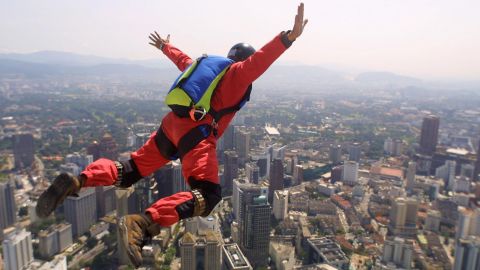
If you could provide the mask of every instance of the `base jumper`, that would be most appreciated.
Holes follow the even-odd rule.
[[[82,187],[107,186],[113,185],[124,188],[129,187],[144,177],[148,176],[173,159],[181,158],[182,172],[192,191],[177,193],[159,200],[152,204],[144,214],[133,214],[122,217],[119,222],[120,236],[122,240],[119,244],[124,245],[131,263],[138,268],[143,262],[141,252],[145,241],[159,233],[159,228],[169,226],[183,219],[196,216],[208,216],[222,198],[218,174],[218,163],[216,155],[216,142],[228,126],[235,114],[249,98],[252,83],[267,70],[272,63],[301,35],[307,22],[304,18],[304,6],[302,2],[298,7],[294,25],[291,31],[282,32],[257,51],[245,43],[240,43],[232,47],[227,56],[232,61],[216,86],[210,100],[211,109],[206,113],[194,109],[189,112],[191,117],[181,117],[170,111],[163,119],[160,127],[141,148],[131,154],[131,159],[123,163],[102,158],[93,162],[78,176],[63,173],[56,177],[51,186],[40,196],[36,210],[39,217],[47,217],[69,196],[77,194]],[[149,36],[151,44],[163,52],[181,71],[185,71],[194,61],[187,55],[169,43],[169,34],[165,40],[155,32]]]

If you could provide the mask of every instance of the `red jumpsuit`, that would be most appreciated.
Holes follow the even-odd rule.
[[[269,67],[291,44],[286,37],[286,33],[282,32],[272,40],[244,61],[233,63],[218,85],[211,99],[211,106],[216,111],[236,105],[242,100],[249,85],[265,72]],[[191,184],[192,179],[199,181],[207,181],[219,185],[218,168],[218,163],[216,155],[216,139],[221,136],[233,118],[235,113],[231,113],[222,117],[218,123],[218,136],[216,137],[212,134],[197,145],[182,158],[182,172],[184,177]],[[179,221],[180,217],[175,208],[180,204],[193,199],[192,192],[180,192],[168,197],[160,199],[147,209],[155,222],[163,226],[169,226]],[[131,154],[131,158],[141,177],[148,176],[170,161],[161,155],[155,143],[156,132],[154,132],[146,143],[139,149]],[[161,128],[170,141],[176,146],[181,138],[195,126],[212,123],[212,117],[208,114],[202,121],[194,122],[189,118],[180,118],[170,111],[162,120]],[[85,186],[114,185],[117,180],[118,172],[114,162],[107,159],[99,159],[91,164],[81,173],[87,177]],[[167,42],[161,51],[177,66],[180,71],[184,71],[193,61],[190,57]]]

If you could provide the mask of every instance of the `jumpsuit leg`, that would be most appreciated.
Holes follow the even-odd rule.
[[[142,178],[149,175],[170,161],[162,156],[159,151],[155,140],[156,136],[156,132],[153,132],[147,142],[140,148],[131,154],[131,158],[129,161],[122,163],[124,166],[124,172],[122,186],[126,185],[130,186]],[[118,171],[115,165],[114,161],[102,158],[90,164],[81,174],[87,178],[84,184],[85,187],[104,186],[114,185],[118,178]]]
[[[221,192],[218,175],[218,162],[216,156],[215,139],[209,137],[208,139],[202,141],[193,149],[186,154],[182,159],[182,169],[184,177],[188,180],[189,185],[194,189],[199,189],[204,197],[206,202],[207,208],[210,212],[221,199]],[[194,197],[191,192],[180,192],[161,199],[153,204],[145,211],[151,215],[154,222],[164,226],[169,226],[177,222],[181,219],[192,217],[194,206]]]

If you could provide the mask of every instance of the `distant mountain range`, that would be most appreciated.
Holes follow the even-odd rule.
[[[172,80],[180,73],[168,59],[164,58],[149,60],[137,60],[117,59],[55,51],[40,51],[35,53],[21,54],[16,53],[8,54],[0,54],[0,76],[15,74],[21,74],[28,77],[32,77],[81,75],[92,76],[113,75],[134,77],[139,75],[142,79],[163,80]],[[272,87],[289,86],[309,91],[315,91],[320,87],[336,87],[355,88],[362,87],[395,89],[409,87],[429,87],[425,82],[417,78],[409,77],[387,72],[367,72],[356,75],[327,69],[318,66],[300,65],[284,65],[276,62],[257,83],[257,85]]]

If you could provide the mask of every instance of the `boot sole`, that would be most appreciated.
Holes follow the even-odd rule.
[[[120,240],[120,243],[123,247],[128,258],[132,265],[136,268],[138,268],[141,264],[137,262],[137,259],[129,252],[128,233],[128,228],[125,221],[126,217],[125,216],[120,219],[120,220],[118,224]]]
[[[37,203],[36,210],[37,216],[41,218],[45,218],[49,216],[61,202],[62,198],[66,198],[65,194],[71,187],[75,185],[73,178],[69,174],[63,173],[56,177],[54,181],[50,187],[43,193],[41,195]]]

